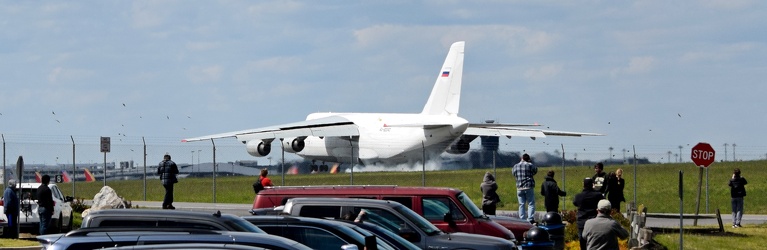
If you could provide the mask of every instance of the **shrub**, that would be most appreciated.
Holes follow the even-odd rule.
[[[90,208],[90,206],[84,203],[84,199],[78,198],[77,198],[73,200],[70,205],[72,207],[73,211],[77,213],[81,213],[85,210]]]

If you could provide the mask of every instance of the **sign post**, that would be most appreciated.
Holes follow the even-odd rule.
[[[109,137],[100,137],[100,149],[104,154],[103,178],[103,186],[106,186],[107,171],[106,154],[111,151],[110,150],[111,138]]]
[[[700,203],[702,183],[704,168],[708,168],[708,166],[714,162],[715,158],[715,152],[711,145],[704,142],[700,142],[692,148],[691,153],[691,159],[699,168],[699,173],[698,192],[696,204],[696,210],[694,222],[694,226],[697,226],[697,222],[700,208]]]

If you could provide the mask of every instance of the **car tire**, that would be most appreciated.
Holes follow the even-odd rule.
[[[70,231],[72,231],[73,227],[73,217],[71,213],[70,213],[68,221],[68,223],[65,229],[62,233],[66,233]]]
[[[55,233],[62,233],[63,225],[63,217],[61,213],[60,212],[58,219],[56,219],[55,227],[54,229],[53,227],[51,231]]]

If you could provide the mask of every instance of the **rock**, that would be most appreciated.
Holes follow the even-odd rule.
[[[115,190],[108,186],[104,186],[93,198],[93,203],[90,209],[87,209],[82,212],[82,217],[85,217],[91,211],[95,211],[103,209],[109,209],[121,207],[122,209],[124,206],[124,201],[122,197],[118,196]]]

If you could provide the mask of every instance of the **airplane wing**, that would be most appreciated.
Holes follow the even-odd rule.
[[[201,141],[220,138],[235,137],[241,141],[248,141],[258,139],[262,140],[279,138],[300,137],[315,136],[320,137],[359,136],[358,126],[351,121],[343,117],[337,116],[330,116],[321,118],[267,127],[244,130],[185,139],[181,142]]]
[[[465,135],[488,136],[496,136],[517,137],[544,138],[547,136],[574,136],[578,137],[583,136],[603,136],[603,134],[593,133],[574,132],[564,131],[546,130],[527,128],[528,127],[536,127],[541,125],[533,124],[504,124],[482,123],[470,123],[468,128],[464,133]]]

